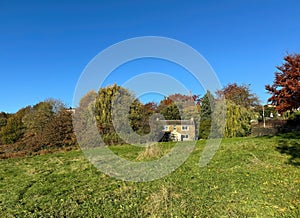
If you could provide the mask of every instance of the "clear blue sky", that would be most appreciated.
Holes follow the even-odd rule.
[[[181,41],[193,47],[207,59],[214,69],[223,85],[234,82],[250,84],[253,91],[265,102],[269,95],[265,93],[264,85],[272,82],[274,78],[275,66],[280,65],[286,52],[295,53],[300,53],[300,2],[296,0],[232,0],[162,1],[129,1],[100,1],[29,1],[0,0],[0,70],[1,74],[0,95],[0,111],[15,112],[19,109],[28,105],[32,105],[47,98],[51,97],[60,99],[71,107],[75,86],[82,71],[91,59],[101,51],[114,43],[133,37],[150,35],[170,37]],[[116,76],[121,79],[123,74]]]

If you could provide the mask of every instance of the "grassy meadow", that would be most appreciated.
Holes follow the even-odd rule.
[[[198,141],[193,152],[185,163],[169,175],[161,179],[150,182],[139,183],[122,181],[109,177],[98,170],[85,159],[82,151],[72,151],[22,158],[0,160],[0,217],[143,217],[300,217],[300,135],[283,135],[272,137],[223,139],[221,146],[210,163],[205,167],[199,168],[198,163],[206,141]],[[151,151],[131,146],[111,146],[112,150],[119,155],[129,159],[139,161],[157,158],[167,152],[172,147],[172,143],[162,143]]]

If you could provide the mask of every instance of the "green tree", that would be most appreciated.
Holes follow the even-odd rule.
[[[235,103],[227,99],[226,104],[226,123],[224,136],[227,137],[240,137],[249,135],[251,132],[251,125],[250,121],[255,117],[255,112],[252,110],[243,106],[235,104]]]
[[[180,112],[177,105],[174,103],[167,104],[163,103],[160,103],[158,107],[158,112],[163,115],[166,120],[181,120],[181,117]]]
[[[137,100],[135,100],[132,104],[130,108],[129,115],[128,117],[130,121],[130,125],[135,132],[140,135],[144,135],[149,133],[150,131],[150,121],[149,119],[150,117],[154,112],[145,107],[142,103]]]
[[[99,132],[103,139],[104,143],[109,145],[114,144],[120,144],[124,142],[119,136],[115,130],[115,128],[120,128],[122,124],[123,125],[127,122],[126,117],[123,116],[123,112],[124,108],[119,108],[120,110],[116,108],[121,106],[120,105],[117,98],[121,96],[121,100],[122,100],[121,104],[127,104],[128,102],[132,102],[133,96],[128,90],[115,84],[98,90],[98,94],[95,101],[95,118],[98,126]],[[114,120],[116,118],[115,127],[112,118],[112,112],[114,108],[115,115]],[[117,113],[121,114],[119,117]],[[129,110],[127,112],[129,115]]]
[[[208,90],[201,100],[200,107],[200,122],[199,129],[198,138],[203,139],[207,139],[209,135],[211,130],[212,116],[213,109],[215,104],[215,100],[214,97],[210,91]]]

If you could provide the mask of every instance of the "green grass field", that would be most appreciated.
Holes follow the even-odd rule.
[[[200,156],[205,144],[204,140],[197,142],[195,149],[188,159],[182,166],[166,177],[150,182],[138,183],[121,181],[107,176],[99,171],[85,159],[81,151],[72,151],[32,157],[1,160],[0,177],[0,217],[146,217],[300,217],[300,139],[296,136],[285,135],[280,137],[246,138],[224,139],[220,148],[208,166],[202,168],[198,166]],[[150,159],[146,155],[142,155],[143,149],[130,146],[115,146],[111,148],[117,154],[130,159]],[[160,144],[162,150],[159,154],[166,153],[172,144]]]

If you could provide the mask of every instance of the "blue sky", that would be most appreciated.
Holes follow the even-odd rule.
[[[0,111],[15,112],[19,109],[28,105],[32,105],[50,97],[60,99],[68,105],[72,105],[73,94],[78,80],[82,72],[91,59],[104,49],[116,43],[129,38],[149,35],[169,37],[183,42],[191,46],[204,56],[214,69],[222,85],[235,82],[239,83],[251,84],[251,89],[265,102],[269,95],[265,92],[264,85],[272,83],[274,78],[275,66],[282,64],[282,59],[286,52],[293,53],[300,53],[300,2],[296,0],[244,0],[170,1],[129,1],[29,1],[1,0],[0,5],[0,70],[1,74],[0,97]],[[123,73],[109,79],[113,82],[128,78],[131,74],[125,70],[134,70],[133,65],[131,69],[124,67]],[[191,85],[192,92],[202,91],[198,87]],[[188,77],[183,81],[187,84],[194,84]],[[144,65],[143,71],[148,71],[147,65]]]

